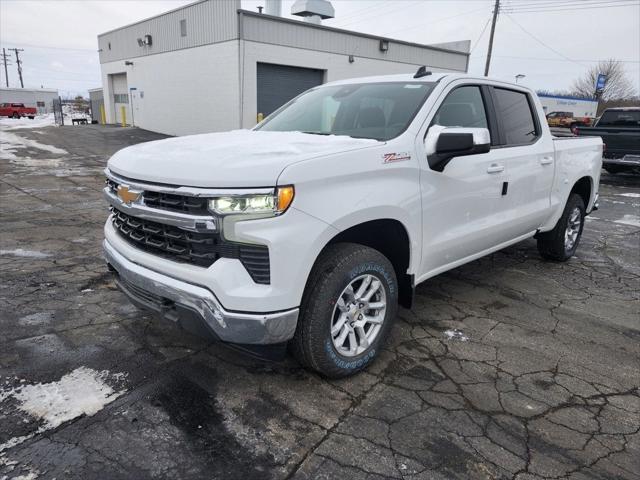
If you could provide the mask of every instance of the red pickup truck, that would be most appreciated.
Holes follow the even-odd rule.
[[[32,107],[26,107],[21,103],[2,103],[0,106],[0,117],[9,117],[16,118],[27,117],[30,119],[34,119],[37,112],[36,108]]]

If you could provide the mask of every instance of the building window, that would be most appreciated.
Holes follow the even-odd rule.
[[[187,35],[187,26],[186,19],[182,19],[181,21],[180,19],[180,31],[181,37],[186,37]]]
[[[44,108],[45,106],[45,102],[39,101],[37,103],[37,107],[40,108]]]
[[[114,94],[114,103],[123,104],[127,104],[129,103],[128,94]]]

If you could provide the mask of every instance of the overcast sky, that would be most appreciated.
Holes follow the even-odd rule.
[[[536,89],[564,90],[591,65],[600,60],[613,57],[623,61],[630,80],[640,89],[640,0],[502,0],[503,8],[497,24],[490,75],[511,81],[516,74],[527,75],[522,82]],[[100,70],[97,51],[97,34],[192,2],[171,0],[51,0],[41,1],[19,0],[0,0],[0,48],[22,48],[23,74],[26,87],[58,88],[62,95],[86,94],[86,89],[100,86]],[[495,0],[333,0],[337,18],[323,22],[327,25],[426,44],[469,39],[474,47],[470,60],[469,73],[483,74],[489,36],[489,21]],[[12,88],[19,86],[14,53],[7,51],[13,64],[9,66],[9,83]],[[253,11],[265,1],[243,0],[242,7]],[[288,17],[293,1],[284,0],[283,15]],[[0,85],[5,86],[4,72],[0,70]]]

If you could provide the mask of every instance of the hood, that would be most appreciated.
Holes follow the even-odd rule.
[[[134,179],[156,183],[212,188],[259,187],[275,186],[278,177],[284,168],[294,163],[312,158],[378,145],[379,141],[368,139],[358,139],[345,136],[328,136],[308,134],[297,132],[269,132],[245,130],[239,130],[223,133],[216,133],[179,137],[139,144],[119,151],[110,158],[108,168],[117,174]]]

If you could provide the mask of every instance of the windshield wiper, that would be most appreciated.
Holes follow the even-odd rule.
[[[301,133],[316,135],[323,135],[325,136],[332,135],[331,133],[314,131],[302,131]]]

